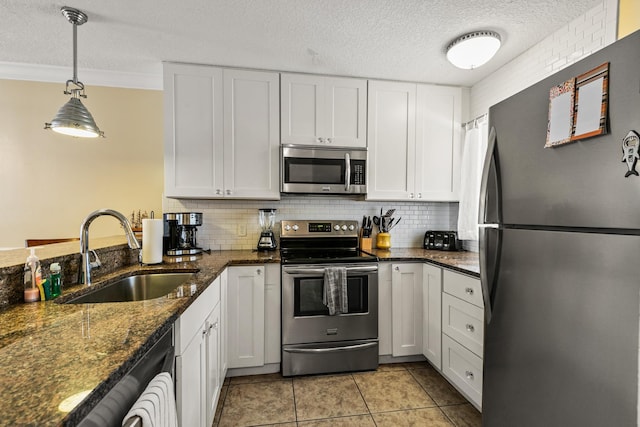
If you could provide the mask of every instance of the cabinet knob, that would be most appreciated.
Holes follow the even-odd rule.
[[[232,193],[232,191],[228,189],[227,188],[226,193],[227,195],[231,195]]]
[[[206,327],[202,330],[202,335],[203,337],[207,334],[208,330]]]
[[[261,275],[262,272],[261,269],[257,269],[256,273],[257,275]]]
[[[421,193],[418,193],[418,198],[421,199],[422,197]]]
[[[324,138],[320,137],[319,138],[318,136],[317,141],[319,144],[323,144],[324,142]]]
[[[473,289],[469,287],[467,287],[466,289],[465,287],[465,292],[469,295],[473,295],[474,293]]]
[[[217,195],[221,195],[222,193],[223,192],[219,189],[216,189],[216,193]]]
[[[332,138],[327,138],[326,140],[328,144],[331,144],[332,142]]]
[[[395,269],[395,271],[400,271],[400,270],[399,266],[396,266]]]
[[[413,199],[414,197],[414,193],[410,193],[409,196],[410,199]]]
[[[471,333],[475,331],[475,327],[471,324],[466,324],[466,330]]]
[[[466,378],[470,380],[474,380],[474,376],[473,372],[466,370],[468,371],[465,371]]]

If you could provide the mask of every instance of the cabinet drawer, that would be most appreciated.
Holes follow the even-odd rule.
[[[483,351],[484,313],[483,309],[475,306],[445,293],[442,298],[442,325],[443,333],[454,339],[477,355],[482,357]]]
[[[481,284],[479,279],[445,270],[444,269],[443,282],[444,292],[448,293],[470,303],[480,307],[484,307]]]
[[[185,311],[177,320],[175,326],[175,332],[176,336],[175,343],[175,347],[176,355],[180,355],[184,350],[191,340],[193,336],[201,331],[200,327],[211,312],[220,301],[220,278],[216,278],[202,293]]]
[[[442,339],[443,351],[442,366],[443,374],[454,384],[479,408],[482,406],[482,380],[483,364],[482,360],[477,356],[443,333]]]

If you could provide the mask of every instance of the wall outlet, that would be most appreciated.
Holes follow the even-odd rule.
[[[239,237],[244,237],[247,235],[247,231],[246,224],[238,224],[237,232]]]

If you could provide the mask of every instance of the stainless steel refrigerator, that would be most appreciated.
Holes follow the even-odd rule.
[[[635,426],[638,422],[638,374],[640,278],[640,176],[625,176],[629,166],[623,162],[622,141],[631,129],[640,132],[640,36],[638,32],[619,41],[492,107],[489,112],[490,142],[483,176],[480,215],[480,257],[486,319],[484,357],[482,418],[484,427],[509,426]],[[550,88],[609,61],[609,77],[607,134],[552,148],[544,148],[547,130]]]

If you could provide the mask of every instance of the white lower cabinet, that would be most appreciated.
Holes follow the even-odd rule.
[[[378,312],[378,326],[379,348],[379,355],[383,355],[387,356],[392,354],[392,326],[393,322],[392,311],[392,264],[388,262],[380,262],[378,270],[378,295],[379,299]]]
[[[227,365],[229,369],[248,368],[258,368],[268,364],[279,364],[281,359],[280,332],[281,283],[280,276],[280,264],[260,265],[230,267],[226,269],[228,275],[227,302],[228,318],[227,341],[227,352],[228,360]]]
[[[446,378],[456,386],[476,407],[481,408],[482,402],[482,388],[484,321],[484,314],[482,292],[480,281],[476,278],[447,270],[443,271],[442,318],[442,371]]]
[[[421,355],[423,351],[422,338],[423,324],[423,300],[422,296],[423,290],[422,281],[423,263],[405,263],[399,264],[393,263],[391,272],[392,276],[392,353],[394,357],[402,356]]]
[[[442,365],[441,361],[442,353],[442,336],[441,318],[442,306],[441,302],[442,294],[442,269],[438,267],[428,264],[423,264],[423,278],[422,282],[423,290],[423,350],[423,354],[431,363],[436,369],[441,369]]]
[[[265,269],[264,265],[254,266],[231,267],[227,269],[228,277],[228,368],[237,368],[254,367],[264,365],[265,348],[264,343],[265,276]]]
[[[220,357],[220,341],[222,326],[220,315],[220,278],[217,278],[176,321],[175,328],[176,374],[176,395],[179,424],[184,426],[207,427],[212,424],[223,378],[221,374]]]

